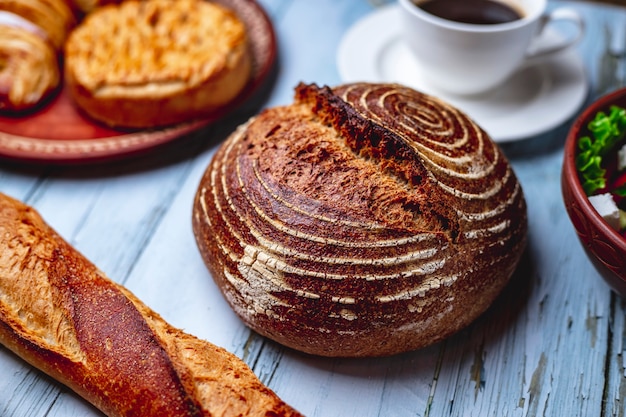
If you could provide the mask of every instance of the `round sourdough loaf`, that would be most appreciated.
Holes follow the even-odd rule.
[[[266,110],[236,130],[217,151],[200,182],[193,206],[193,228],[199,249],[215,281],[236,313],[254,330],[286,346],[312,354],[341,357],[381,356],[416,349],[443,339],[470,323],[490,305],[513,274],[526,244],[527,223],[524,193],[507,159],[487,134],[464,114],[440,100],[399,85],[355,83],[334,88],[298,85],[294,104]]]
[[[110,4],[97,8],[71,33],[65,47],[65,80],[76,103],[87,115],[108,125],[119,127],[146,128],[168,125],[208,116],[222,109],[236,98],[249,82],[252,65],[245,25],[235,13],[218,4],[202,0],[152,0],[138,1],[130,0],[117,4]]]

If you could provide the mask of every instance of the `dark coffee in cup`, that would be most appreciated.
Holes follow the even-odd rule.
[[[414,2],[418,7],[431,14],[444,19],[464,23],[485,25],[506,23],[521,19],[523,17],[522,13],[511,6],[502,2],[494,0],[431,0],[421,1],[415,0]]]

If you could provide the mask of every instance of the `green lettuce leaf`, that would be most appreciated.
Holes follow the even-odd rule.
[[[596,191],[606,187],[606,171],[602,166],[602,159],[608,153],[620,142],[626,132],[626,109],[616,106],[611,106],[608,114],[604,112],[598,112],[594,118],[587,126],[592,136],[584,136],[579,138],[578,145],[579,151],[575,163],[581,177],[581,182],[584,190],[587,195],[591,195]]]

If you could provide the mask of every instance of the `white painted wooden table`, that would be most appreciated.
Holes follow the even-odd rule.
[[[562,204],[559,181],[563,142],[568,124],[534,138],[503,145],[521,181],[528,202],[530,234],[528,252],[513,281],[491,309],[467,329],[445,341],[425,349],[393,357],[367,360],[327,359],[307,356],[284,348],[253,333],[243,326],[222,298],[200,258],[191,231],[191,204],[198,182],[216,147],[234,127],[261,107],[290,103],[294,86],[300,81],[332,85],[341,82],[335,64],[336,49],[347,28],[376,7],[375,1],[355,0],[260,0],[273,20],[279,41],[279,67],[273,88],[257,103],[250,103],[227,119],[174,146],[138,159],[98,166],[82,167],[29,166],[0,162],[0,190],[36,207],[53,227],[112,278],[122,283],[174,325],[224,347],[244,359],[264,382],[289,403],[308,416],[626,416],[625,342],[626,338],[625,301],[615,296],[598,276],[579,245]],[[68,390],[0,347],[0,416],[58,417],[96,416],[100,413]],[[590,99],[595,96],[597,62],[602,51],[603,23],[625,21],[626,9],[577,1],[568,3],[584,13],[589,31],[578,48],[584,59],[592,89]]]

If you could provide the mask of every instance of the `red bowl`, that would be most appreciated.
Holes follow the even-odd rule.
[[[600,274],[613,290],[622,296],[626,296],[626,239],[610,226],[598,213],[591,204],[582,187],[575,164],[575,159],[578,152],[577,142],[579,137],[590,134],[587,125],[599,111],[608,112],[611,105],[617,105],[626,108],[626,87],[603,96],[594,102],[581,113],[574,122],[567,135],[564,151],[561,181],[562,193],[567,213],[588,256]]]

